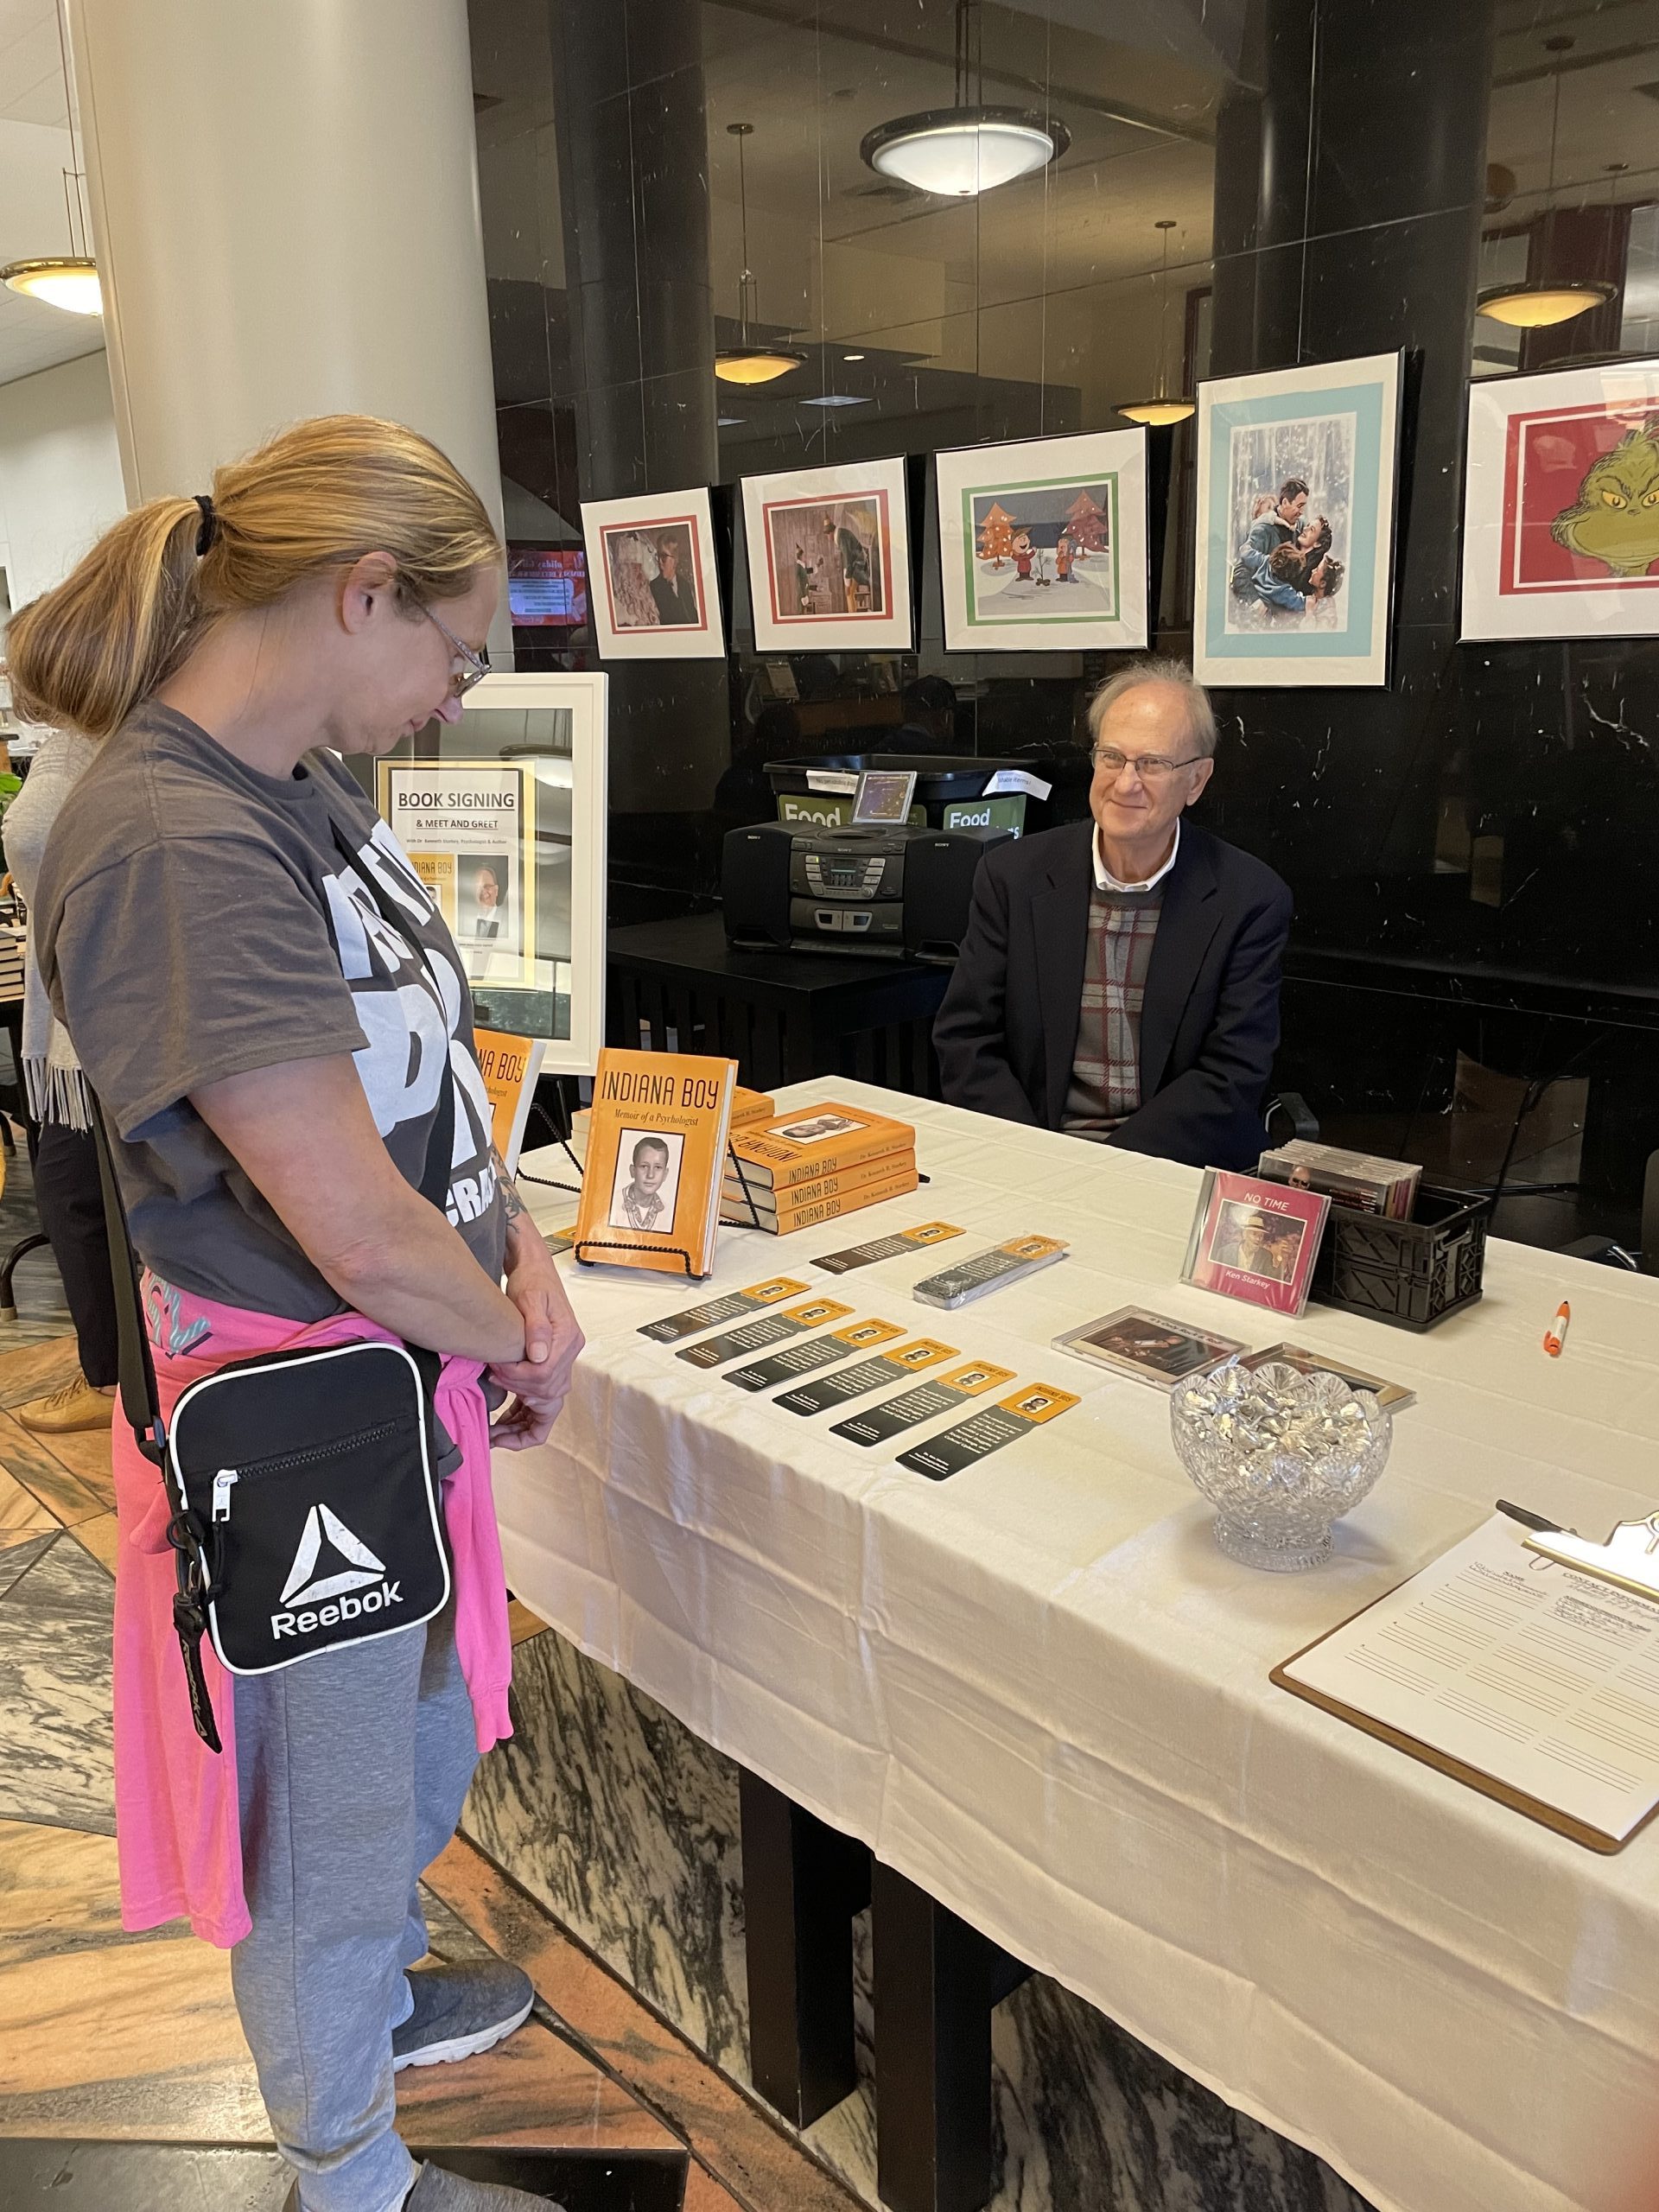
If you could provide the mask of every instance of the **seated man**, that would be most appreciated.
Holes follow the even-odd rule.
[[[1281,969],[1293,908],[1289,889],[1265,864],[1180,819],[1211,776],[1217,728],[1206,695],[1182,664],[1154,660],[1123,670],[1097,690],[1088,711],[1093,746],[1092,823],[1066,825],[988,852],[977,872],[969,928],[933,1032],[947,1101],[969,1109],[1199,1166],[1249,1168],[1267,1142],[1261,1109],[1278,1040]]]

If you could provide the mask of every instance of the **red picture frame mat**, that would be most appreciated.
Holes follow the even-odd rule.
[[[761,508],[764,557],[772,620],[780,624],[793,622],[812,626],[829,621],[892,621],[893,616],[892,537],[888,492],[885,486],[873,486],[868,489],[805,498],[798,497],[763,501]],[[779,607],[772,518],[785,512],[828,509],[858,503],[874,503],[877,510],[877,539],[881,562],[883,606],[851,613],[843,608],[820,614],[785,613]]]
[[[613,536],[648,535],[671,528],[684,528],[690,537],[691,567],[702,618],[695,624],[678,623],[643,626],[650,634],[682,635],[706,634],[709,630],[709,607],[696,515],[671,513],[632,522],[620,521],[600,524],[601,568],[609,626],[614,636],[642,634],[642,625],[620,622],[612,589],[609,540]]]
[[[1609,574],[1573,575],[1528,582],[1517,579],[1517,565],[1522,554],[1523,529],[1539,527],[1539,518],[1524,516],[1523,438],[1542,426],[1588,420],[1618,422],[1620,436],[1654,413],[1655,404],[1603,402],[1512,413],[1506,419],[1501,538],[1497,586],[1499,598],[1530,598],[1554,594],[1578,596],[1632,588],[1659,588],[1659,573],[1631,577]],[[1584,557],[1560,548],[1561,559],[1574,563]]]

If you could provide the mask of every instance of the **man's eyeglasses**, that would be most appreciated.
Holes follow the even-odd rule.
[[[487,648],[474,651],[456,638],[427,606],[421,610],[439,631],[451,648],[453,655],[464,664],[451,676],[450,696],[458,698],[465,696],[491,672]]]
[[[1129,756],[1113,747],[1094,747],[1090,757],[1096,767],[1103,770],[1114,782],[1120,777],[1126,766],[1133,769],[1143,785],[1153,785],[1164,783],[1179,770],[1190,766],[1206,756],[1187,756],[1179,760],[1155,754]]]

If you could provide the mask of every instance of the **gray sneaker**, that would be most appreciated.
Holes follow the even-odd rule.
[[[394,2069],[463,2059],[486,2050],[516,2031],[529,2017],[535,1997],[530,1977],[506,1961],[493,1958],[438,1965],[410,1972],[407,1977],[415,2003],[410,2016],[391,2035]]]
[[[553,2200],[509,2187],[472,2181],[429,2164],[423,2165],[413,2190],[404,2202],[404,2212],[528,2212],[532,2206],[544,2212]]]

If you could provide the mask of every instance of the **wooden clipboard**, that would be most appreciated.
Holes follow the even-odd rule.
[[[1338,1700],[1290,1678],[1286,1669],[1371,1609],[1370,1605],[1305,1646],[1271,1670],[1269,1680],[1276,1687],[1316,1706],[1382,1742],[1601,1856],[1620,1853],[1659,1812],[1659,1797],[1627,1835],[1619,1840],[1565,1813],[1556,1808]],[[1370,1602],[1374,1605],[1395,1593],[1390,1590]]]

